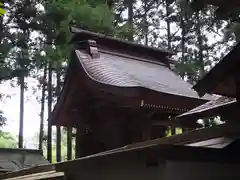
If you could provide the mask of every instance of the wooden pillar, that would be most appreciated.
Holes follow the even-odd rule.
[[[154,139],[164,137],[166,136],[166,132],[167,128],[166,126],[153,126],[152,131],[152,139]]]
[[[82,147],[81,146],[82,134],[80,126],[79,128],[78,126],[76,130],[76,133],[75,142],[76,140],[75,145],[75,157],[76,159],[81,157],[82,154],[81,149]]]
[[[142,133],[143,133],[142,130],[142,126],[141,121],[139,121],[138,117],[135,118],[131,120],[132,121],[128,123],[131,123],[129,130],[130,139],[129,144],[135,143],[143,141],[142,138],[143,138]]]
[[[81,108],[79,109],[72,109],[71,112],[71,116],[73,120],[74,125],[76,127],[75,138],[75,159],[78,158],[82,157],[81,148],[81,144],[84,132],[85,127],[85,123],[84,121],[86,118],[83,112],[80,110]],[[72,127],[73,125],[72,125],[68,127],[68,139],[69,143],[71,140],[71,150],[72,148]],[[68,158],[72,157],[72,152],[69,151]],[[68,149],[70,150],[70,143]]]
[[[72,127],[69,126],[67,129],[67,160],[72,160]]]
[[[56,127],[56,158],[57,162],[60,162],[61,160],[61,128],[58,124]]]
[[[151,139],[151,128],[152,124],[150,120],[151,119],[146,118],[142,118],[141,121],[142,127],[141,125],[142,137],[142,141],[152,140]]]
[[[182,133],[183,133],[187,130],[185,128],[182,128]]]
[[[176,135],[176,127],[175,126],[171,126],[171,135]]]
[[[237,111],[237,112],[240,111],[240,71],[237,71],[235,75],[235,79],[236,91],[236,96],[237,104],[236,102],[237,108],[236,107]],[[239,121],[240,119],[240,113],[237,114],[237,121]]]

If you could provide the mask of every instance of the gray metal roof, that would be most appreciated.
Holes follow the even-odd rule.
[[[191,89],[192,85],[183,80],[163,63],[152,62],[149,60],[144,61],[144,60],[137,57],[124,57],[124,55],[117,55],[110,52],[101,52],[99,58],[93,58],[85,52],[80,50],[76,50],[76,54],[79,60],[87,75],[94,80],[102,83],[114,86],[123,87],[139,87],[148,89],[159,92],[175,95],[201,99],[195,91]],[[212,96],[206,95],[202,99],[208,100],[212,99]]]
[[[16,171],[24,168],[36,166],[38,165],[49,164],[49,162],[42,156],[42,152],[39,150],[21,149],[14,149],[4,148],[0,148],[0,169],[5,169],[9,171]]]
[[[186,146],[201,147],[214,148],[218,148],[220,149],[225,147],[229,145],[233,142],[234,142],[235,138],[219,137],[220,138],[216,138],[203,141],[193,143],[184,145]]]

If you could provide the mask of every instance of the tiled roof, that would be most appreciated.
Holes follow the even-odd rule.
[[[193,109],[189,111],[178,116],[178,118],[180,118],[185,117],[190,115],[199,114],[204,112],[210,110],[222,107],[232,104],[236,102],[236,99],[234,98],[223,97],[225,96],[218,98],[214,100],[208,102]]]
[[[89,54],[84,52],[80,50],[76,50],[76,54],[79,60],[87,75],[92,79],[98,82],[114,86],[123,87],[139,87],[148,89],[159,92],[175,95],[189,97],[193,98],[200,99],[198,95],[195,91],[191,89],[191,85],[183,80],[176,74],[164,64],[153,62],[148,61],[140,60],[136,57],[131,58],[118,55],[114,55],[109,52],[101,52],[99,58],[93,58]],[[213,97],[208,95],[202,98],[208,100]]]

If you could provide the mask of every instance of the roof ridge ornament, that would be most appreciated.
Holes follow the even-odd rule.
[[[98,51],[97,44],[95,40],[88,40],[88,44],[89,52],[93,59],[100,58],[100,53]]]

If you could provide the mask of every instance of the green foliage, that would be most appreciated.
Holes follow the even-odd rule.
[[[56,0],[47,4],[46,8],[47,14],[46,12],[47,17],[51,17],[52,22],[50,22],[55,30],[56,34],[61,36],[65,35],[65,39],[62,40],[61,44],[67,43],[70,37],[69,28],[69,23],[76,22],[77,24],[82,23],[86,25],[91,31],[104,33],[107,34],[112,34],[114,30],[113,29],[113,15],[106,3],[99,3],[102,1],[90,1],[90,2],[83,0],[73,0],[69,1],[63,0]]]
[[[4,8],[3,9],[4,5],[1,1],[0,3],[0,16],[3,16],[6,12]]]
[[[171,129],[172,128],[168,128],[166,132],[166,135],[167,137],[172,136]],[[177,136],[177,134],[181,134],[182,132],[182,128],[175,128],[176,134]]]
[[[4,132],[0,132],[0,148],[17,148],[17,144],[18,145],[17,141],[10,133]]]

